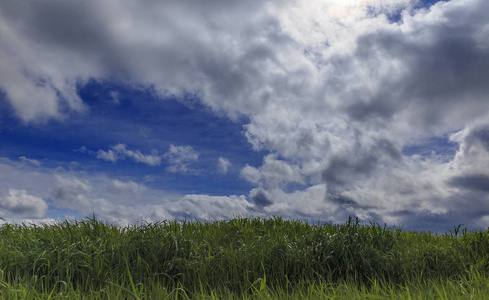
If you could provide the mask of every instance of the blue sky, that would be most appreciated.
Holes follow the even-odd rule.
[[[242,133],[246,119],[233,121],[223,116],[217,115],[190,96],[183,102],[173,98],[158,98],[153,96],[150,91],[140,91],[110,83],[101,83],[91,82],[77,90],[90,112],[72,116],[68,119],[59,121],[53,120],[41,125],[25,125],[11,112],[5,115],[2,137],[3,142],[2,149],[3,156],[11,160],[22,160],[21,157],[32,159],[47,167],[53,168],[61,166],[82,171],[103,173],[136,181],[151,176],[151,181],[145,184],[156,187],[164,186],[183,193],[214,193],[218,195],[226,195],[234,193],[246,193],[252,186],[239,178],[239,170],[247,164],[259,167],[265,151],[253,151]],[[172,145],[179,147],[190,146],[199,154],[199,160],[189,162],[193,171],[176,175],[164,170],[172,164],[164,158],[160,164],[154,166],[138,162],[128,157],[119,162],[103,160],[97,157],[98,150],[107,151],[117,144],[122,144],[145,155],[151,155],[152,150],[158,152],[158,156],[164,155]],[[233,162],[225,174],[219,170],[218,162],[221,157]]]
[[[189,0],[162,3],[129,1],[117,6],[108,1],[45,1],[0,3],[0,217],[9,222],[42,222],[95,215],[99,218],[124,225],[142,220],[183,219],[211,220],[236,216],[279,216],[316,222],[343,222],[352,214],[360,219],[421,230],[445,230],[461,223],[472,228],[489,227],[489,114],[487,78],[489,71],[488,4],[483,0],[420,1],[414,0],[375,1],[295,0],[206,2]]]

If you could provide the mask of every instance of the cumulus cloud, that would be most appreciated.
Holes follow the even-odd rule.
[[[227,174],[227,173],[229,169],[232,165],[232,164],[228,159],[223,157],[219,157],[218,160],[217,169],[218,167],[218,172],[222,174]]]
[[[82,3],[63,3],[51,0],[21,4],[15,3],[2,3],[1,59],[2,69],[1,86],[18,115],[25,121],[34,121],[51,117],[61,117],[68,110],[81,111],[84,106],[76,91],[77,84],[83,83],[92,78],[101,79],[117,74],[120,79],[136,80],[136,84],[154,86],[156,91],[162,95],[179,94],[183,91],[197,92],[205,90],[222,99],[235,95],[243,102],[246,98],[239,95],[239,90],[249,79],[239,71],[229,69],[230,65],[242,56],[242,62],[237,66],[258,71],[259,65],[246,64],[250,61],[246,56],[272,58],[271,54],[255,35],[261,31],[248,25],[257,22],[266,26],[276,26],[273,20],[261,13],[264,4],[259,1],[229,1],[225,4],[217,2],[203,3],[191,0],[174,3],[160,3],[153,1],[145,5],[135,2],[128,2],[123,5],[115,5],[109,2],[89,1]],[[255,39],[247,53],[236,53],[248,38]],[[208,103],[217,107],[217,103]],[[249,12],[243,16],[242,11]]]
[[[41,164],[41,162],[37,160],[28,158],[24,156],[20,156],[19,159],[19,160],[28,164],[32,164],[31,165],[39,167]]]
[[[124,197],[120,198],[122,193],[129,193],[133,196],[144,192],[147,188],[133,182],[125,182],[115,179],[108,181],[103,181],[102,186],[95,187],[93,182],[73,176],[58,176],[50,189],[50,197],[53,201],[55,206],[62,208],[66,208],[78,211],[83,216],[89,216],[96,215],[98,218],[123,225],[127,225],[147,218],[149,220],[154,221],[171,218],[171,215],[167,213],[163,206],[146,203],[139,204],[135,197],[126,202]],[[104,193],[96,190],[101,189]]]
[[[180,173],[195,172],[195,170],[189,168],[189,164],[198,161],[199,153],[190,146],[178,146],[170,145],[169,150],[162,156],[167,160],[169,164],[167,168],[168,171],[174,173]]]
[[[284,183],[295,183],[304,184],[305,180],[299,167],[283,160],[277,159],[277,154],[271,154],[264,157],[263,164],[259,169],[248,165],[241,170],[241,176],[250,183],[258,184],[267,188],[274,188],[282,186],[282,188]]]
[[[487,79],[489,75],[488,0],[454,0],[438,3],[428,8],[419,8],[419,1],[326,1],[300,0],[203,2],[190,0],[174,2],[127,2],[116,4],[106,1],[65,2],[46,0],[26,3],[17,1],[0,3],[0,87],[19,118],[27,122],[41,121],[83,111],[85,106],[77,94],[77,87],[89,79],[102,80],[111,78],[152,90],[158,96],[194,94],[211,108],[232,118],[243,115],[250,119],[243,132],[253,147],[271,152],[259,167],[245,166],[240,176],[257,187],[250,192],[250,197],[262,211],[308,214],[353,214],[382,221],[405,223],[448,222],[461,207],[465,218],[475,217],[483,225],[489,213],[485,208],[487,172],[487,128],[484,122],[489,116]],[[167,171],[185,173],[193,170],[188,166],[198,160],[199,154],[189,146],[173,146],[162,156],[155,153],[145,154],[121,144],[97,152],[98,158],[114,162],[126,158],[152,166],[160,165],[163,157],[169,163]],[[455,132],[450,138],[460,145],[456,155],[442,161],[436,156],[403,155],[404,147],[431,137],[443,138]],[[56,195],[62,201],[84,203],[90,194],[79,181],[66,191],[61,186]],[[224,204],[215,199],[202,197],[204,203]],[[192,197],[183,202],[198,206]],[[217,216],[218,210],[206,216]]]
[[[129,181],[125,182],[115,179],[114,178],[108,188],[111,191],[121,193],[126,193],[128,192],[137,195],[143,192],[147,189],[144,185],[139,184],[133,181]]]
[[[56,183],[52,186],[50,191],[54,204],[60,207],[65,207],[86,212],[87,209],[94,210],[94,203],[90,199],[90,193],[92,188],[88,181],[79,179],[75,177],[69,178],[56,175]]]
[[[62,49],[48,49],[45,44],[37,42],[25,34],[19,34],[19,28],[12,21],[28,12],[28,5],[17,6],[4,3],[1,10],[0,40],[2,44],[0,48],[0,87],[6,94],[12,106],[19,117],[26,122],[35,121],[44,121],[50,118],[61,118],[67,110],[82,111],[86,108],[76,91],[76,83],[84,77],[81,73],[85,69],[79,60],[70,62],[69,56],[61,54]],[[27,26],[25,31],[31,31],[32,27]],[[66,68],[71,64],[71,68]]]
[[[484,1],[452,1],[437,4],[428,9],[417,10],[406,8],[397,24],[379,15],[372,17],[361,9],[333,18],[324,18],[322,30],[340,24],[348,29],[310,36],[303,33],[319,20],[305,3],[281,15],[285,30],[296,36],[317,66],[318,74],[323,83],[313,86],[313,90],[322,93],[277,107],[273,110],[254,114],[246,132],[249,141],[257,149],[267,149],[279,153],[282,160],[289,164],[299,161],[294,174],[304,174],[313,183],[323,182],[326,188],[321,198],[325,207],[339,205],[344,212],[391,223],[412,224],[423,219],[442,224],[452,221],[456,211],[466,202],[474,209],[465,208],[463,216],[467,219],[474,215],[479,202],[481,189],[485,182],[485,167],[484,142],[475,139],[485,136],[483,131],[475,130],[460,143],[460,150],[448,163],[435,157],[407,157],[402,154],[403,148],[424,138],[434,136],[441,137],[461,128],[467,128],[488,116],[487,87],[482,78],[489,71],[487,37],[481,37],[488,23],[481,12],[487,12],[489,8]],[[264,185],[265,163],[261,168],[245,167],[241,174],[248,181],[266,188],[255,196],[258,203],[281,202],[273,196],[276,185]],[[301,23],[290,19],[291,14],[300,17]],[[463,168],[466,175],[454,175]],[[315,82],[310,75],[307,81]],[[480,216],[488,213],[482,209]],[[293,183],[296,179],[282,182]],[[479,193],[469,195],[467,191]]]
[[[46,214],[48,209],[48,206],[42,198],[31,195],[25,190],[21,190],[6,188],[2,188],[0,191],[0,217],[8,220],[37,219],[46,218]]]
[[[463,204],[470,204],[478,207],[478,209],[473,211],[474,217],[482,218],[489,213],[489,206],[485,205],[489,197],[489,190],[488,186],[489,180],[489,124],[485,123],[481,123],[468,127],[461,131],[456,133],[451,136],[452,140],[460,142],[460,147],[453,160],[447,163],[447,171],[445,179],[448,188],[454,192],[451,192],[459,197],[457,209],[468,210]],[[451,195],[452,199],[455,196]]]
[[[102,150],[98,150],[100,151],[97,151],[97,158],[108,161],[115,162],[119,159],[118,158],[115,151],[111,150],[106,151]]]
[[[50,208],[69,209],[69,214],[81,217],[91,216],[95,214],[98,218],[122,225],[126,225],[144,220],[152,222],[181,218],[197,211],[188,207],[192,201],[197,202],[202,198],[199,214],[202,218],[216,216],[231,216],[238,211],[244,215],[248,204],[242,202],[244,196],[215,197],[208,195],[191,195],[189,199],[180,193],[170,190],[155,189],[134,181],[83,172],[66,171],[61,168],[52,169],[39,167],[23,163],[16,160],[0,159],[0,181],[5,188],[0,188],[0,218],[4,218],[8,222],[25,222],[30,223],[51,222],[64,216],[49,214],[48,203]]]
[[[122,159],[130,158],[136,162],[145,164],[151,166],[156,166],[161,165],[162,158],[155,149],[151,154],[144,154],[137,150],[132,150],[128,149],[127,145],[121,143],[111,147],[108,151],[98,150],[96,154],[99,159],[115,162]]]
[[[245,196],[221,196],[199,195],[187,195],[175,203],[171,203],[173,204],[170,210],[175,217],[180,218],[196,218],[202,220],[210,220],[226,218],[231,218],[239,216],[244,216],[242,217],[250,216],[251,214],[249,209],[254,205],[248,202]]]
[[[121,201],[118,197],[120,192],[130,192],[134,194],[141,194],[154,192],[139,184],[114,180],[104,183],[102,189],[111,192],[102,197],[101,193],[95,193],[93,183],[73,176],[69,177],[56,176],[56,181],[50,190],[50,196],[57,207],[73,209],[78,210],[82,215],[89,216],[95,214],[98,218],[125,225],[144,220],[153,222],[164,220],[189,218],[203,220],[210,220],[218,218],[230,218],[234,216],[250,216],[254,205],[248,201],[245,196],[221,196],[199,195],[187,195],[179,197],[167,198],[164,192],[157,193],[158,199],[153,203],[134,201]]]

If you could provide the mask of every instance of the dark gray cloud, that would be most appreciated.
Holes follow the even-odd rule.
[[[361,121],[375,117],[390,119],[397,114],[406,114],[413,127],[436,130],[440,126],[449,126],[450,121],[455,125],[454,129],[462,125],[465,118],[476,118],[487,114],[488,108],[486,104],[489,87],[486,79],[489,75],[489,44],[482,33],[487,23],[486,13],[489,7],[486,1],[476,1],[462,9],[455,6],[451,7],[450,3],[445,6],[444,15],[446,19],[423,23],[418,19],[410,19],[400,28],[387,28],[363,35],[358,38],[353,60],[339,59],[340,63],[345,64],[347,70],[355,72],[354,68],[364,67],[372,77],[378,79],[378,88],[373,91],[364,87],[351,94],[351,104],[346,105],[346,110],[351,118]],[[379,76],[379,71],[385,63],[399,64],[400,71],[396,74],[395,70]],[[426,19],[433,17],[428,14]]]
[[[328,201],[338,205],[343,209],[346,208],[356,208],[354,209],[360,208],[360,206],[354,199],[344,196],[340,194],[335,194],[334,191],[333,192],[329,192],[327,198]]]
[[[268,198],[263,190],[259,190],[251,196],[251,200],[258,208],[262,208],[266,206],[271,205],[273,202]]]
[[[117,6],[105,1],[87,1],[83,3],[67,1],[46,0],[27,3],[2,2],[0,11],[3,21],[0,40],[4,46],[0,49],[10,60],[1,61],[5,72],[9,71],[10,77],[1,78],[0,84],[18,115],[27,122],[64,115],[63,105],[74,110],[80,110],[81,101],[76,94],[76,86],[90,79],[102,80],[115,79],[139,87],[151,87],[160,95],[191,93],[206,96],[201,99],[217,110],[236,112],[249,108],[253,110],[267,98],[267,93],[258,82],[267,82],[267,66],[275,65],[281,68],[276,56],[276,47],[289,42],[287,36],[281,34],[278,22],[264,13],[262,1],[232,1],[222,2],[180,1],[172,3],[164,2],[128,2]],[[33,101],[25,98],[44,92],[44,107],[32,105]],[[235,99],[229,106],[227,99]],[[253,105],[247,101],[256,101],[257,105]]]
[[[413,212],[410,210],[396,212],[394,215],[401,218],[402,220],[406,220],[405,222],[397,223],[395,227],[401,228],[405,230],[418,231],[445,232],[452,230],[460,224],[462,224],[462,229],[466,227],[472,230],[477,229],[483,229],[483,227],[473,221],[476,219],[471,219],[466,216],[456,212],[452,212],[444,214],[435,214],[427,212]]]
[[[453,178],[449,181],[449,185],[470,190],[486,192],[489,192],[489,176],[484,174],[473,174],[465,176],[458,176]]]
[[[323,179],[330,189],[331,188],[335,189],[345,186],[355,186],[356,181],[361,180],[367,176],[369,176],[376,171],[376,168],[380,166],[380,162],[388,159],[387,163],[400,161],[401,157],[400,151],[389,141],[384,139],[373,141],[374,144],[370,146],[364,146],[359,142],[360,137],[357,137],[357,142],[355,152],[351,153],[345,153],[341,156],[336,156],[331,158],[327,167],[321,174]]]
[[[478,127],[477,127],[471,131],[469,135],[466,137],[466,141],[468,144],[481,143],[488,152],[489,150],[489,125],[483,125]]]
[[[104,46],[108,44],[110,37],[106,24],[104,24],[104,19],[103,10],[92,2],[83,3],[66,1],[33,1],[28,3],[8,2],[2,2],[3,17],[11,21],[14,26],[21,32],[25,34],[37,42],[44,44],[54,44],[69,49],[83,51],[86,55],[97,49],[102,50]]]
[[[389,119],[397,112],[399,108],[391,100],[392,95],[383,95],[382,97],[378,97],[373,99],[367,99],[366,102],[360,101],[356,103],[349,105],[346,109],[348,116],[354,120],[362,122],[373,119],[378,118],[385,119]]]

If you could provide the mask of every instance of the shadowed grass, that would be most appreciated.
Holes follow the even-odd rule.
[[[298,221],[275,218],[236,218],[231,220],[210,222],[168,221],[122,227],[92,219],[66,221],[55,224],[36,226],[5,224],[0,227],[0,299],[65,299],[69,298],[110,299],[130,298],[135,299],[297,299],[364,298],[367,294],[370,299],[427,299],[452,297],[489,296],[488,278],[489,266],[489,231],[468,231],[459,227],[448,234],[434,234],[430,232],[411,232],[374,224],[361,224],[354,217],[341,225],[313,225]]]

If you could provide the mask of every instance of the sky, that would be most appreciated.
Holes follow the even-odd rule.
[[[181,219],[208,221],[238,217],[280,217],[318,223],[344,223],[351,214],[362,220],[414,230],[446,231],[460,224],[473,230],[489,227],[489,2],[485,0],[426,1],[422,0],[180,0],[176,1],[44,0],[14,1],[0,0],[0,222],[48,223],[58,220],[91,217],[122,225]]]

